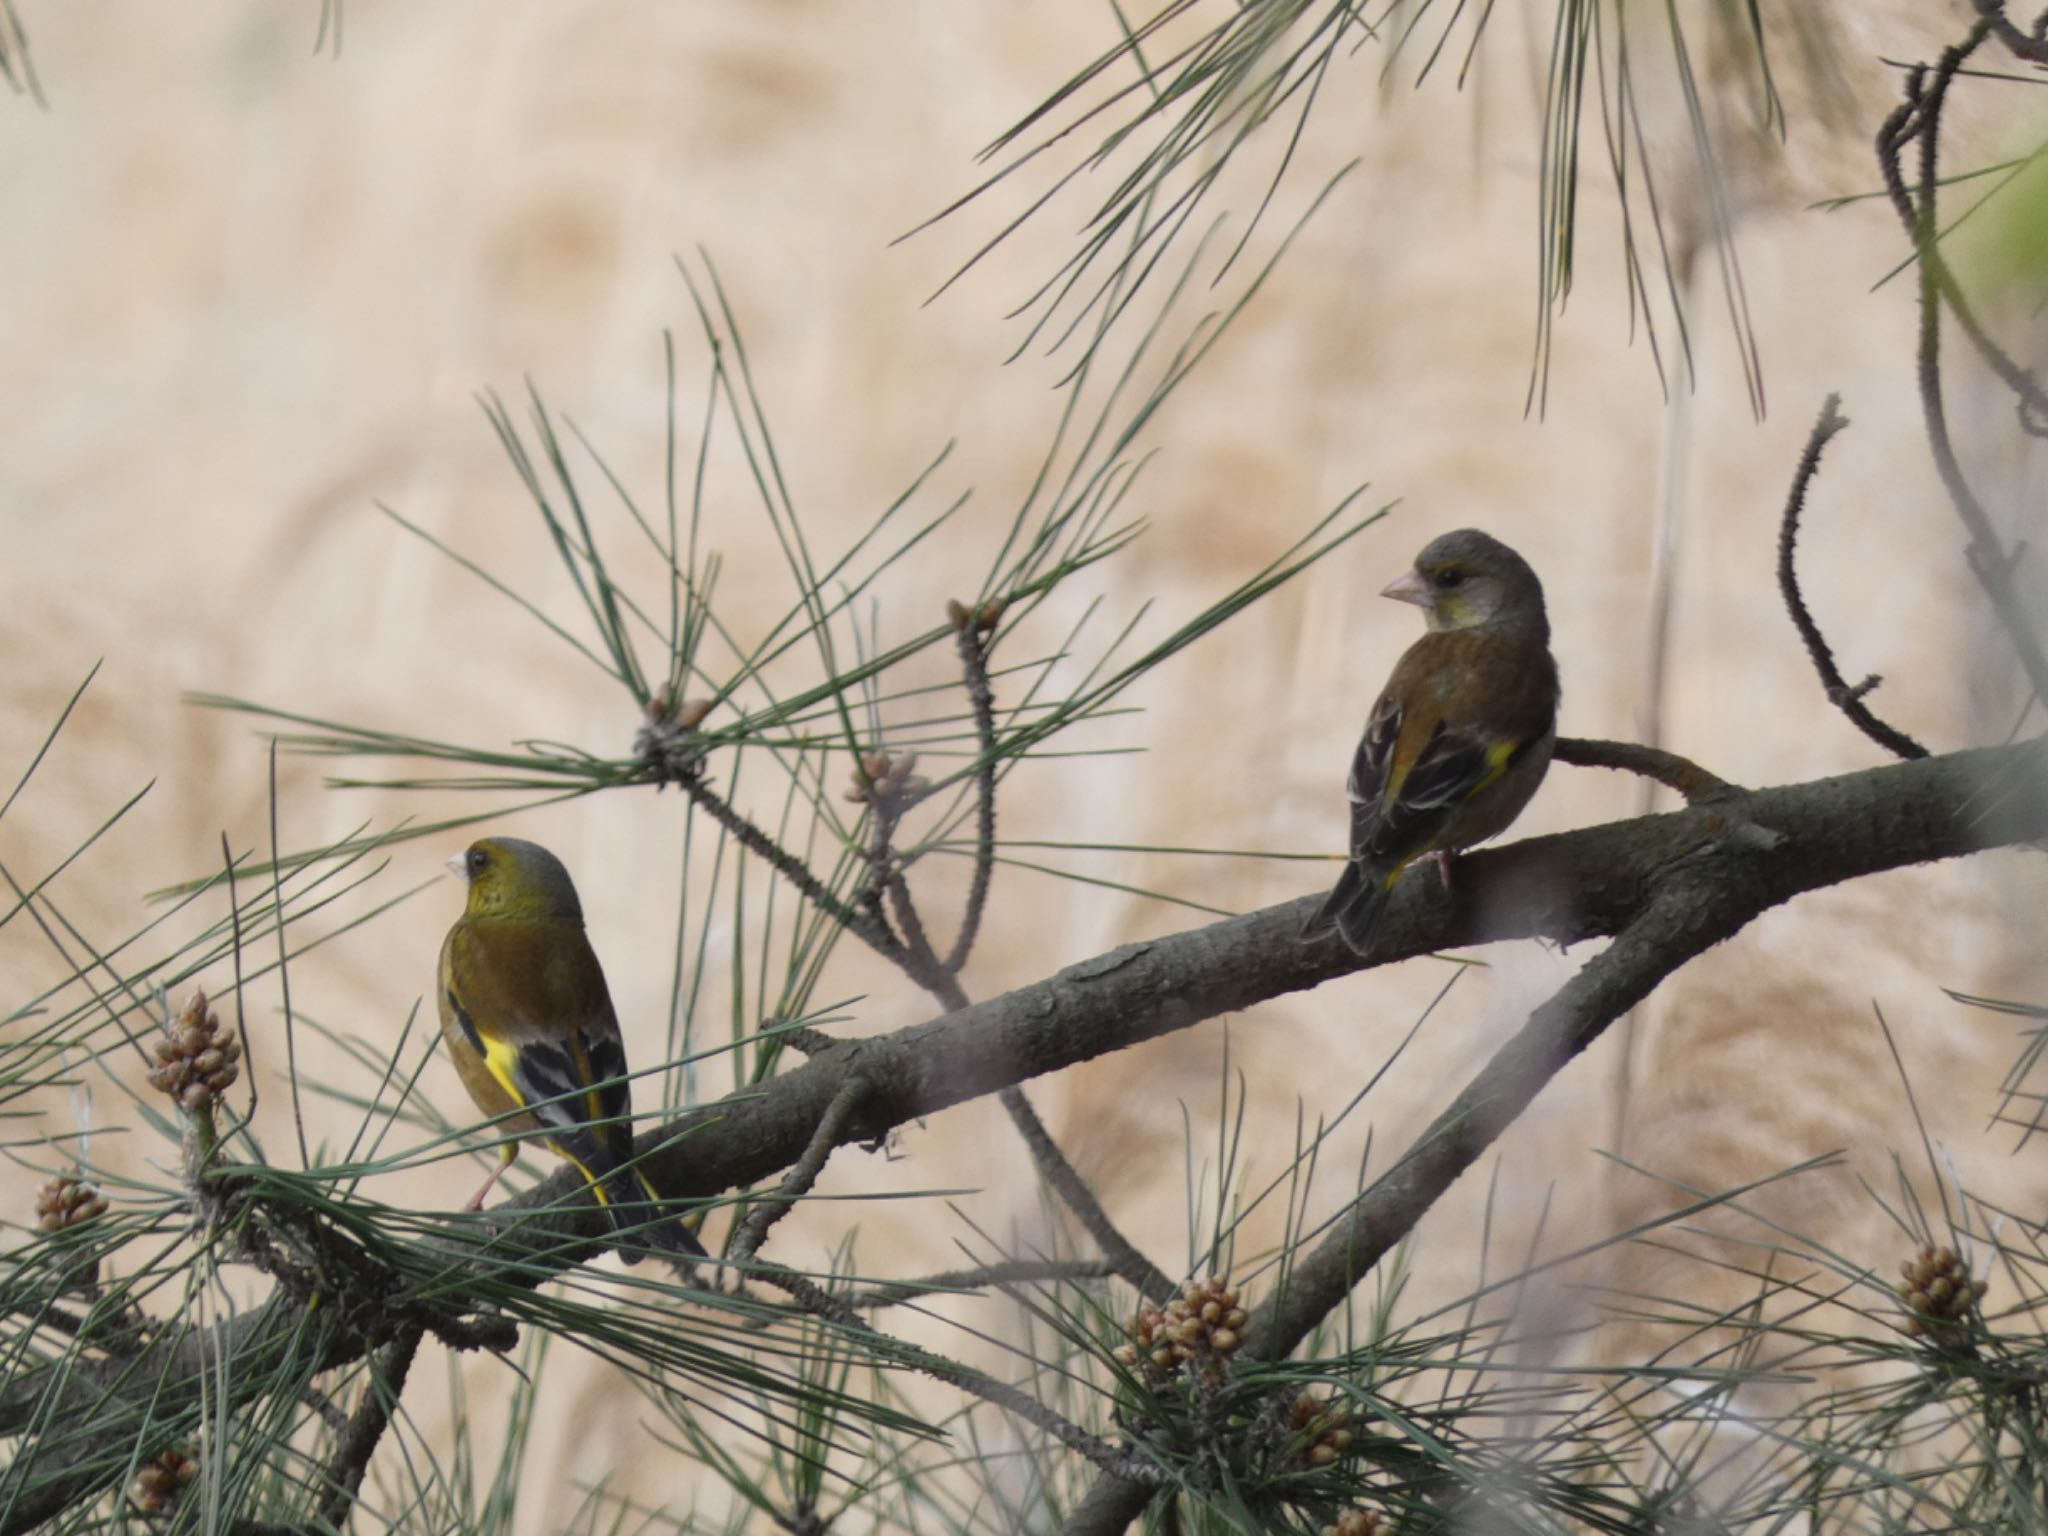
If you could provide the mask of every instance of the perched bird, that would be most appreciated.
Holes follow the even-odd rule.
[[[645,1250],[701,1259],[706,1251],[679,1217],[642,1225],[658,1193],[631,1161],[630,1096],[622,1039],[600,963],[584,932],[582,909],[569,874],[552,852],[513,837],[482,839],[448,862],[469,882],[466,909],[447,934],[439,959],[439,1000],[443,1039],[461,1080],[475,1102],[508,1136],[539,1132],[550,1148],[579,1168],[627,1242],[620,1252],[631,1262]],[[501,1162],[464,1208],[474,1211],[519,1153],[516,1140],[502,1146]]]
[[[1410,570],[1381,594],[1423,608],[1428,632],[1402,655],[1371,713],[1348,778],[1351,813],[1350,860],[1331,893],[1304,930],[1304,937],[1336,928],[1351,948],[1364,955],[1392,886],[1411,862],[1433,854],[1448,889],[1450,856],[1502,832],[1528,803],[1546,772],[1556,740],[1555,719],[1560,693],[1540,581],[1521,555],[1483,532],[1467,528],[1442,535],[1424,547]]]

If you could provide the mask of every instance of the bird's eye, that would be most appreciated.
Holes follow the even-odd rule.
[[[1456,588],[1465,580],[1466,574],[1461,568],[1451,566],[1440,570],[1436,577],[1436,585],[1445,588]]]
[[[466,860],[467,869],[472,877],[481,873],[489,865],[489,857],[482,849],[472,849],[467,853]]]

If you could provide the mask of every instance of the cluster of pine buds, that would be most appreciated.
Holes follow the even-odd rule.
[[[171,1022],[155,1048],[155,1063],[148,1071],[149,1082],[191,1114],[205,1114],[238,1078],[241,1046],[233,1034],[223,1028],[217,1016],[209,1010],[205,992],[196,989],[178,1017]]]
[[[197,1462],[178,1449],[171,1449],[139,1469],[131,1486],[129,1496],[135,1507],[145,1515],[157,1515],[170,1509],[185,1485],[192,1481],[199,1469]]]
[[[1901,1262],[1902,1279],[1897,1291],[1909,1313],[1904,1332],[1916,1337],[1926,1333],[1928,1326],[1962,1322],[1973,1312],[1988,1288],[1988,1281],[1972,1281],[1966,1267],[1951,1248],[1922,1245],[1915,1257]]]
[[[1301,1458],[1311,1467],[1327,1467],[1349,1448],[1353,1437],[1350,1427],[1351,1411],[1349,1403],[1333,1398],[1321,1398],[1305,1390],[1295,1400],[1290,1409],[1289,1422],[1294,1434],[1308,1442]]]
[[[1132,1341],[1116,1350],[1116,1358],[1128,1367],[1143,1362],[1153,1374],[1166,1375],[1190,1360],[1202,1359],[1214,1370],[1241,1346],[1247,1314],[1239,1304],[1239,1296],[1214,1275],[1205,1281],[1187,1283],[1181,1295],[1160,1308],[1145,1306],[1126,1330]]]
[[[920,797],[930,788],[929,781],[913,772],[917,759],[915,752],[892,754],[877,752],[863,756],[856,765],[852,785],[845,793],[845,799],[855,803],[873,803],[885,809],[900,807]]]
[[[69,1175],[63,1175],[46,1182],[39,1190],[35,1207],[38,1229],[45,1233],[56,1233],[80,1226],[104,1214],[108,1208],[106,1199],[96,1185]]]
[[[1381,1514],[1362,1508],[1353,1508],[1344,1512],[1335,1523],[1322,1526],[1322,1536],[1389,1536],[1391,1527]]]
[[[990,633],[997,626],[1007,606],[1006,599],[997,596],[971,609],[954,599],[947,599],[946,610],[949,621],[957,632],[964,632],[971,627],[977,635]]]

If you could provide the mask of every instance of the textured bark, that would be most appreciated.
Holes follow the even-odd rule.
[[[854,1073],[867,1085],[842,1139],[865,1142],[915,1118],[1292,991],[1405,957],[1494,940],[1541,935],[1562,942],[1619,936],[1534,1015],[1408,1153],[1373,1186],[1253,1320],[1250,1347],[1275,1358],[1288,1352],[1598,1031],[1695,955],[1796,894],[1882,871],[2048,837],[2048,752],[2034,743],[1923,759],[1809,783],[1705,800],[1684,810],[1535,839],[1464,858],[1453,896],[1431,878],[1409,878],[1397,889],[1366,960],[1333,940],[1304,945],[1298,935],[1321,893],[1168,937],[1126,945],[1008,994],[887,1036],[830,1049],[773,1082],[687,1114],[638,1140],[660,1187],[694,1197],[769,1178],[801,1156],[829,1105]],[[139,1359],[20,1373],[0,1391],[0,1434],[25,1435],[16,1461],[0,1478],[0,1535],[26,1529],[120,1477],[140,1423],[167,1419],[195,1400],[210,1368],[223,1413],[275,1382],[275,1364],[287,1351],[307,1377],[357,1358],[423,1320],[405,1306],[304,1306],[284,1295],[213,1330],[165,1337]],[[599,1238],[604,1218],[588,1205],[536,1214],[496,1243],[534,1284],[574,1259],[561,1237]],[[1153,1491],[1105,1478],[1069,1523],[1073,1532],[1122,1530]],[[459,1290],[462,1267],[478,1268],[473,1225],[446,1238],[450,1266],[435,1290]],[[501,1209],[515,1213],[573,1198],[578,1181],[567,1169]],[[445,1337],[452,1311],[424,1324]]]

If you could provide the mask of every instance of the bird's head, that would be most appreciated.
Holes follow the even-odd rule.
[[[1411,570],[1385,588],[1382,595],[1422,607],[1430,631],[1448,631],[1490,626],[1532,633],[1547,640],[1548,630],[1541,583],[1528,563],[1511,548],[1477,529],[1462,529],[1439,536],[1422,549]]]
[[[545,848],[528,841],[511,838],[482,838],[448,861],[450,866],[468,883],[467,918],[583,922],[580,903],[571,878],[559,859]]]

